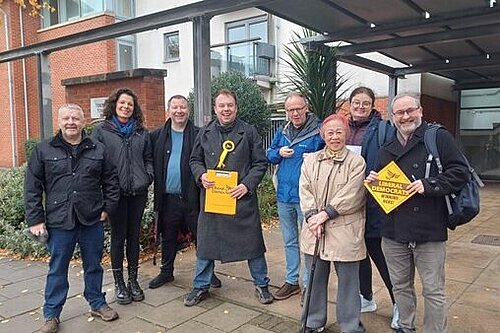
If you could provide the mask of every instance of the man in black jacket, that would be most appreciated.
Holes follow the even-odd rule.
[[[189,119],[190,110],[187,99],[181,95],[173,95],[167,103],[167,114],[169,118],[164,126],[151,133],[151,139],[153,148],[154,168],[154,208],[157,218],[157,232],[161,237],[161,249],[162,255],[160,273],[149,284],[149,288],[154,289],[174,280],[174,263],[176,255],[176,240],[178,231],[187,228],[196,239],[197,222],[199,210],[199,189],[195,182],[189,166],[189,160],[195,138],[199,130]],[[219,287],[221,282],[214,276],[212,286]]]
[[[91,308],[91,314],[109,322],[119,317],[116,311],[110,308],[106,302],[105,295],[102,291],[103,271],[101,264],[104,242],[104,233],[103,222],[116,208],[120,193],[116,172],[107,159],[103,145],[86,136],[83,130],[84,116],[81,107],[75,104],[65,104],[59,109],[58,122],[60,131],[52,138],[38,144],[30,157],[26,174],[24,195],[26,220],[32,234],[36,236],[48,233],[48,249],[51,256],[45,289],[45,302],[43,308],[45,322],[41,332],[58,332],[59,318],[68,293],[68,269],[77,241],[79,244],[83,263],[85,288],[84,295]]]
[[[397,131],[391,140],[382,146],[379,152],[379,167],[381,168],[393,160],[412,182],[407,188],[408,193],[416,194],[386,216],[383,222],[382,239],[382,248],[386,258],[393,287],[394,294],[399,311],[399,328],[396,332],[415,332],[416,295],[414,285],[414,276],[416,268],[422,280],[424,302],[424,332],[447,332],[447,309],[445,297],[445,263],[447,232],[447,210],[444,196],[457,192],[465,185],[468,175],[468,169],[463,157],[452,136],[448,131],[441,129],[437,132],[437,144],[444,172],[439,175],[435,161],[432,162],[429,178],[425,176],[426,162],[428,155],[424,142],[424,134],[428,125],[421,120],[423,110],[418,96],[406,93],[396,96],[392,102],[393,108],[392,117]],[[371,171],[367,178],[368,183],[378,178],[377,172]]]

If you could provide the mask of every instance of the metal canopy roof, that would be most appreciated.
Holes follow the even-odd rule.
[[[458,88],[500,87],[500,5],[491,0],[373,0],[369,1],[355,0],[275,0],[267,3],[259,8],[272,14],[324,34],[310,42],[325,42],[346,41],[352,45],[338,46],[338,53],[342,61],[384,73],[391,76],[401,76],[414,73],[431,72],[455,80]],[[359,55],[371,52],[379,52],[403,63],[402,67],[394,68],[368,59]]]

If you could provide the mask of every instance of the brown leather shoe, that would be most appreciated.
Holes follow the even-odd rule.
[[[55,318],[51,318],[46,320],[44,325],[43,326],[40,330],[40,332],[45,333],[54,333],[58,332],[59,324],[59,319]]]
[[[97,310],[91,310],[91,315],[96,317],[100,317],[103,321],[112,321],[118,318],[119,317],[117,312],[110,307],[110,306],[106,304],[99,309]]]
[[[300,293],[300,286],[298,285],[293,285],[286,282],[281,286],[279,290],[274,293],[274,299],[279,300],[283,300],[287,299],[292,296]]]

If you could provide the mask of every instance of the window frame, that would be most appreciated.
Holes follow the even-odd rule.
[[[135,36],[129,36],[123,36],[123,38],[117,38],[116,41],[116,65],[117,71],[122,71],[136,68],[137,66],[137,55],[136,57],[137,48],[136,43]],[[130,46],[132,49],[132,68],[121,68],[121,64],[120,49],[120,45]]]
[[[166,63],[177,62],[181,60],[180,45],[180,34],[178,30],[177,31],[173,31],[164,33],[163,36],[163,62]],[[177,57],[168,57],[168,53],[167,40],[169,40],[169,37],[175,37],[173,36],[177,36],[177,45],[178,49],[177,54],[178,52]]]

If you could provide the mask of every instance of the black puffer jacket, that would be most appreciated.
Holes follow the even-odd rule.
[[[29,227],[44,222],[48,228],[72,229],[75,225],[75,216],[82,225],[91,225],[99,221],[101,212],[106,211],[109,215],[115,212],[118,202],[120,193],[117,175],[114,167],[110,164],[103,145],[85,136],[73,155],[71,146],[63,141],[61,133],[54,137],[39,143],[33,152],[29,160],[25,180],[24,194],[25,210],[25,217]]]
[[[116,127],[111,121],[106,120],[97,126],[92,133],[92,137],[103,143],[110,157],[113,164],[117,169],[121,191],[123,195],[130,196],[147,193],[148,187],[152,182],[154,177],[152,151],[149,132],[143,128],[138,128],[134,129],[134,133],[128,138],[122,135]]]
[[[468,177],[468,168],[454,139],[448,131],[441,129],[437,131],[437,145],[444,171],[442,174],[438,174],[437,167],[433,160],[429,178],[425,178],[425,171],[428,154],[423,141],[428,124],[424,122],[416,130],[405,146],[403,147],[395,135],[388,143],[382,146],[379,152],[379,169],[394,160],[408,178],[422,179],[424,187],[424,195],[416,194],[386,216],[383,226],[383,236],[400,242],[412,242],[443,241],[447,240],[447,228],[446,224],[447,212],[444,196],[459,191],[464,185]]]

